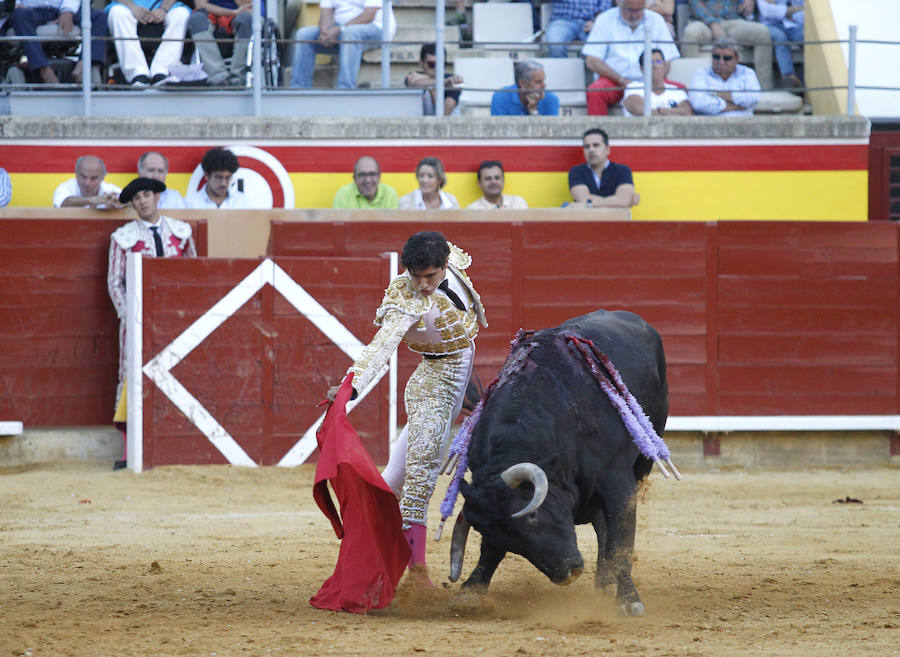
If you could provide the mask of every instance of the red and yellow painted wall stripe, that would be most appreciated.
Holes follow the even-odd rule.
[[[52,192],[59,183],[71,177],[77,156],[90,153],[103,157],[108,169],[107,181],[123,187],[135,174],[138,155],[147,150],[161,150],[170,160],[169,185],[184,194],[205,150],[213,146],[253,145],[280,161],[293,188],[296,208],[329,208],[336,189],[350,181],[353,163],[360,155],[371,155],[381,163],[383,181],[403,195],[416,187],[414,168],[422,156],[440,157],[449,175],[446,190],[454,194],[463,208],[480,195],[474,174],[481,160],[501,160],[506,170],[506,193],[523,195],[532,207],[557,207],[569,200],[567,169],[583,161],[580,140],[323,140],[215,142],[208,141],[172,142],[143,140],[75,141],[7,141],[0,143],[0,165],[9,171],[13,185],[12,206],[49,206]],[[723,219],[866,221],[868,210],[868,143],[867,139],[613,140],[611,159],[631,166],[642,203],[632,211],[634,220],[692,220],[707,221]],[[272,186],[276,207],[283,198],[273,174],[242,158],[241,165],[256,169]]]

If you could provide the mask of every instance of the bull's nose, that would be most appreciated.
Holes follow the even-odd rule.
[[[560,584],[564,586],[571,584],[576,581],[583,572],[583,567],[576,567],[571,569],[568,575]]]

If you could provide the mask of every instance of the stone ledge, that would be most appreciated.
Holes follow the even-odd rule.
[[[871,124],[866,117],[828,116],[758,116],[742,118],[695,117],[642,118],[574,116],[570,117],[488,117],[478,120],[463,117],[377,118],[365,121],[352,118],[231,117],[210,118],[197,116],[140,118],[64,116],[60,117],[0,116],[0,138],[24,140],[45,139],[95,139],[99,140],[146,139],[214,139],[220,141],[235,139],[265,140],[280,139],[578,139],[585,130],[601,124],[614,139],[868,139]]]

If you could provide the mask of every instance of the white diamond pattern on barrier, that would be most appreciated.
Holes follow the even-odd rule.
[[[211,414],[172,374],[171,370],[227,320],[267,284],[271,285],[294,307],[354,361],[365,346],[357,338],[271,259],[267,258],[255,269],[144,366],[143,371],[158,386],[160,390],[225,457],[230,464],[252,466],[257,465],[239,444]],[[277,465],[286,466],[298,465],[304,462],[316,447],[315,434],[324,417],[324,412],[283,457]],[[366,397],[387,370],[386,366],[372,383],[348,407],[348,412]]]

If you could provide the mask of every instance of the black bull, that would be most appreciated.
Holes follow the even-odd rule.
[[[592,523],[598,538],[596,586],[610,591],[615,586],[618,607],[624,614],[639,615],[645,610],[631,578],[631,563],[635,534],[635,494],[639,482],[648,475],[654,463],[639,452],[617,411],[582,358],[565,337],[567,333],[586,338],[607,354],[661,436],[668,416],[668,392],[664,351],[659,334],[637,314],[599,310],[525,337],[514,347],[487,399],[473,432],[468,452],[472,483],[460,482],[465,502],[455,526],[451,559],[451,581],[459,577],[469,524],[482,533],[480,560],[463,587],[484,592],[507,551],[522,555],[555,583],[567,584],[581,574],[584,564],[576,543],[575,524]]]

